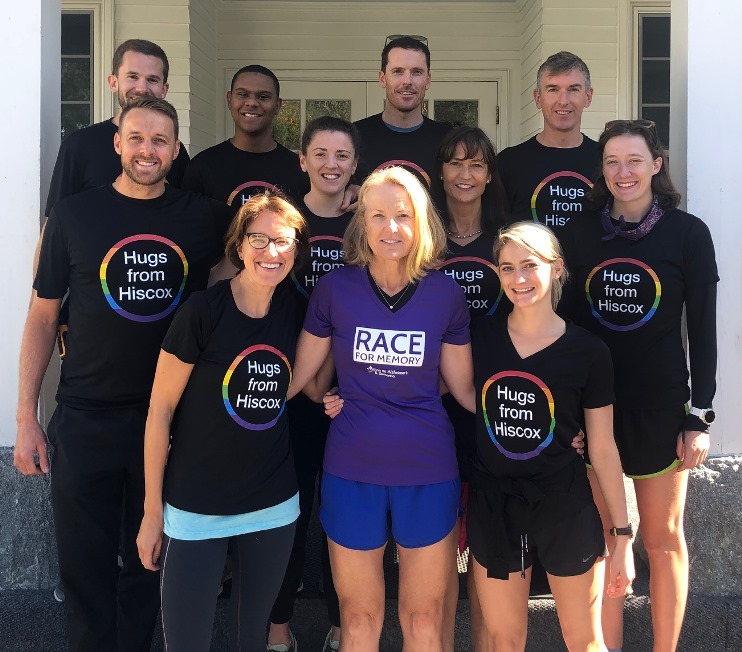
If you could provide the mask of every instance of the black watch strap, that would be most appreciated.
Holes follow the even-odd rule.
[[[610,536],[626,536],[633,537],[633,528],[631,524],[626,527],[612,527],[609,531]]]

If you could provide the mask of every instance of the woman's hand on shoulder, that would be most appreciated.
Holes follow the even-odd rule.
[[[326,415],[333,419],[341,412],[344,402],[338,393],[338,387],[334,387],[324,395],[323,400]]]
[[[710,437],[708,432],[698,431],[682,431],[678,436],[676,452],[677,456],[681,463],[677,468],[677,471],[690,470],[701,464],[706,460],[710,446]]]

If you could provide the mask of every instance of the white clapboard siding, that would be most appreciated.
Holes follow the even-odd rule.
[[[260,63],[274,70],[281,80],[376,81],[380,53],[387,35],[401,33],[426,35],[431,48],[433,81],[498,80],[501,114],[506,122],[502,128],[502,144],[515,144],[538,132],[543,124],[532,98],[536,72],[543,59],[564,48],[584,57],[591,70],[595,92],[593,106],[584,113],[584,131],[595,138],[606,120],[616,117],[619,94],[629,92],[618,83],[619,20],[631,0],[540,0],[431,2],[250,0],[115,0],[115,43],[128,38],[148,38],[163,46],[171,61],[170,93],[168,97],[180,112],[183,140],[194,153],[219,141],[225,130],[224,100],[228,71],[250,63]]]

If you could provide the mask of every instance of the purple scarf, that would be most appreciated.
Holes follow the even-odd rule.
[[[614,225],[611,216],[611,209],[614,201],[612,197],[609,199],[601,213],[601,223],[607,235],[602,237],[602,241],[609,241],[616,237],[620,237],[630,240],[637,240],[645,236],[657,223],[664,214],[664,210],[659,205],[658,198],[655,194],[648,214],[633,228],[627,229],[626,227],[627,223],[622,214],[618,219],[618,225]]]

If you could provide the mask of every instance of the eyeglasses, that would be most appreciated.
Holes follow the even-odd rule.
[[[608,130],[617,127],[638,128],[642,128],[652,132],[656,135],[656,121],[645,119],[618,119],[616,120],[612,120],[605,123],[604,130]]]
[[[248,239],[248,243],[255,249],[260,250],[265,249],[271,242],[274,243],[276,251],[280,253],[286,253],[295,249],[299,241],[295,238],[287,237],[272,238],[265,234],[261,233],[245,233],[244,236]]]
[[[428,43],[428,38],[424,36],[420,35],[400,34],[394,34],[386,37],[385,46],[391,42],[403,38],[410,38],[421,42],[427,45]]]

